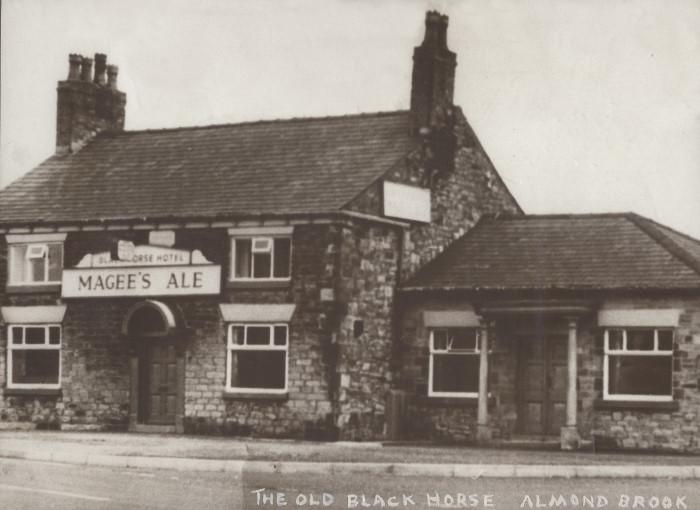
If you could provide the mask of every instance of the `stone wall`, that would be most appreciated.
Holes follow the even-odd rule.
[[[339,421],[343,426],[344,438],[379,438],[384,412],[384,402],[395,368],[403,365],[402,342],[397,342],[395,329],[401,313],[394,300],[398,285],[437,255],[454,240],[464,234],[485,214],[520,213],[520,208],[501,180],[460,109],[455,107],[454,145],[426,141],[384,175],[383,179],[431,189],[431,224],[413,224],[405,230],[386,228],[386,234],[366,233],[356,230],[354,237],[344,234],[343,283],[347,289],[355,289],[347,302],[350,308],[342,323],[339,337],[346,358],[341,357]],[[382,196],[382,182],[380,178],[346,207],[351,210],[379,216],[383,215]],[[353,343],[345,340],[352,338],[352,321],[365,318],[365,333]],[[444,430],[454,430],[454,425],[448,425],[448,409],[440,426]],[[347,253],[346,247],[354,244],[360,247]],[[364,318],[369,313],[375,317]]]
[[[595,440],[597,448],[643,449],[665,451],[700,451],[700,298],[669,298],[650,299],[632,298],[604,301],[602,308],[674,308],[683,310],[674,339],[673,370],[673,394],[678,410],[661,410],[652,405],[641,409],[634,409],[625,404],[610,408],[600,403],[603,397],[603,330],[598,327],[595,313],[582,317],[578,323],[578,430],[584,440]],[[476,402],[469,399],[428,398],[427,394],[429,349],[428,332],[423,323],[423,310],[471,310],[470,299],[410,293],[400,295],[403,310],[398,345],[400,354],[395,387],[408,393],[409,403],[404,432],[407,438],[460,441],[473,439],[476,425]],[[508,439],[517,433],[517,364],[518,346],[510,331],[517,331],[521,325],[513,317],[496,320],[489,333],[491,350],[489,357],[489,424],[492,428],[494,439]],[[542,324],[547,331],[564,331],[567,319],[560,317]]]
[[[80,300],[69,303],[63,323],[62,368],[61,384],[63,397],[55,404],[60,413],[61,428],[65,430],[80,429],[94,430],[107,429],[125,429],[129,407],[129,344],[121,335],[121,321],[132,304],[131,300]]]
[[[655,299],[619,299],[606,301],[603,308],[674,308],[682,310],[679,326],[674,334],[673,372],[673,397],[679,409],[671,411],[649,409],[639,410],[621,408],[615,409],[598,409],[590,412],[590,433],[596,437],[600,445],[634,449],[650,449],[668,451],[700,451],[700,298],[669,298]],[[602,368],[579,377],[581,385],[585,382],[587,387],[594,386],[595,390],[584,398],[602,398]],[[596,361],[596,365],[602,367],[602,340],[598,339],[590,357]]]
[[[398,227],[374,225],[366,222],[356,222],[343,228],[341,238],[339,297],[346,313],[340,318],[338,337],[339,354],[338,363],[339,390],[338,397],[338,423],[342,438],[356,440],[380,439],[384,433],[386,396],[392,380],[391,362],[393,353],[394,301],[400,252],[401,231]]]
[[[296,303],[296,311],[289,326],[288,377],[288,398],[278,400],[236,397],[224,395],[226,371],[226,329],[220,318],[216,303],[202,309],[190,300],[181,306],[200,310],[195,314],[191,313],[190,325],[197,339],[188,348],[186,364],[185,432],[286,437],[313,437],[325,439],[332,435],[332,409],[329,379],[329,340],[324,332],[324,315],[328,314],[333,302],[321,302],[322,289],[335,289],[337,227],[332,225],[296,226],[293,236],[291,284],[272,289],[258,288],[225,288],[221,301],[236,303]]]
[[[443,441],[471,441],[475,436],[477,398],[428,397],[429,361],[429,331],[424,322],[423,311],[454,310],[474,311],[471,304],[467,299],[450,299],[444,296],[422,296],[415,294],[401,294],[402,312],[400,329],[397,388],[409,394],[409,416],[405,421],[409,426],[403,430],[407,437],[417,439],[433,439]],[[489,341],[490,345],[488,390],[490,394],[489,405],[490,424],[494,430],[494,439],[510,438],[515,432],[517,416],[516,405],[516,396],[517,347],[502,324],[489,329]]]
[[[227,284],[229,272],[229,238],[226,230],[185,230],[176,232],[176,248],[202,250],[208,259],[222,266],[222,292],[220,296],[159,298],[181,316],[189,333],[185,341],[185,427],[187,432],[242,434],[271,436],[332,438],[335,428],[332,404],[332,384],[336,377],[335,364],[326,317],[337,321],[336,300],[322,301],[321,297],[325,288],[335,292],[338,274],[340,226],[320,225],[296,225],[293,236],[291,283],[274,288],[234,288]],[[62,390],[60,396],[6,395],[0,398],[0,421],[7,427],[28,424],[45,428],[80,429],[123,429],[127,426],[130,392],[129,371],[130,345],[120,332],[126,312],[141,298],[66,299],[67,310],[63,325],[62,366]],[[289,354],[289,396],[283,400],[228,398],[224,394],[226,367],[226,330],[218,306],[221,302],[244,303],[296,303],[296,310],[290,325]],[[69,233],[64,246],[65,267],[72,267],[87,253],[109,250],[117,239],[129,239],[138,244],[147,244],[147,233],[143,231]],[[7,249],[4,236],[0,237],[0,305],[30,305],[63,303],[58,289],[52,292],[24,294],[5,292]],[[6,330],[4,326],[0,331],[0,384],[6,386]]]
[[[445,246],[467,231],[485,213],[519,212],[519,208],[503,184],[461,112],[457,108],[453,150],[435,140],[426,143],[385,175],[386,179],[432,188],[432,223],[412,226],[408,231],[359,220],[340,224],[297,225],[294,232],[291,284],[272,288],[227,287],[229,267],[229,241],[225,229],[177,231],[177,248],[201,249],[209,260],[222,266],[222,294],[214,298],[170,298],[161,300],[179,310],[191,334],[185,346],[185,430],[191,432],[327,438],[374,439],[383,437],[385,424],[385,401],[397,360],[395,295],[400,281],[438,254]],[[121,298],[102,300],[69,300],[63,334],[63,389],[61,397],[5,397],[0,404],[5,421],[49,423],[53,426],[93,428],[125,428],[129,401],[129,347],[118,331],[123,316],[138,299]],[[286,400],[246,399],[224,395],[226,371],[226,330],[218,310],[218,303],[295,303],[297,307],[290,326],[289,371],[289,394]],[[109,250],[119,238],[147,244],[147,231],[69,233],[65,246],[65,267],[75,266],[85,253]],[[377,181],[347,207],[353,210],[381,216],[381,182]],[[0,304],[55,304],[62,301],[58,293],[8,295],[0,290]],[[5,289],[6,247],[0,244],[0,289]],[[4,353],[0,356],[1,380],[6,376]],[[360,320],[364,331],[355,333]],[[4,330],[0,342],[6,342]]]
[[[484,214],[522,214],[521,210],[503,182],[459,107],[454,107],[455,124],[453,130],[454,148],[428,141],[408,155],[405,161],[399,163],[384,175],[383,179],[431,189],[431,224],[414,224],[404,234],[400,280],[404,281],[442,251],[457,238],[469,231]],[[348,205],[349,209],[375,215],[382,215],[382,180],[376,182]]]
[[[128,346],[120,334],[121,320],[131,305],[130,300],[121,299],[97,300],[73,300],[69,302],[62,327],[61,370],[61,392],[60,396],[36,395],[4,395],[0,401],[0,420],[8,426],[27,424],[41,428],[60,428],[64,430],[108,430],[125,428],[128,415]],[[2,235],[0,262],[0,304],[16,306],[51,305],[62,303],[59,290],[25,294],[7,294],[5,290],[7,265],[4,259],[8,250]],[[83,254],[92,251],[108,249],[112,234],[98,233],[70,234],[65,242],[64,255],[66,267],[77,264]],[[0,382],[6,387],[7,328],[3,327],[0,336]],[[130,238],[135,233],[126,233],[121,238]]]

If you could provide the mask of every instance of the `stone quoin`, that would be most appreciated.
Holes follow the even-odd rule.
[[[431,440],[485,442],[552,437],[568,450],[587,444],[616,448],[700,452],[700,241],[635,214],[526,216],[505,185],[454,98],[457,55],[448,48],[448,17],[432,10],[426,14],[424,39],[414,50],[408,110],[141,131],[125,130],[126,94],[117,88],[118,69],[103,56],[69,55],[68,77],[58,83],[56,153],[0,193],[0,428],[103,430],[303,438],[317,440]]]

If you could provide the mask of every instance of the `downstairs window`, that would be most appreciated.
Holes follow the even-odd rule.
[[[60,389],[61,357],[61,325],[8,325],[8,388],[47,389]]]
[[[285,393],[287,389],[288,361],[288,324],[231,324],[228,331],[227,350],[227,370],[226,391],[230,392],[273,393]]]
[[[610,328],[605,331],[604,342],[604,400],[672,401],[673,329],[639,328]]]
[[[479,357],[478,330],[474,328],[446,328],[430,330],[429,386],[428,391],[429,396],[440,397],[478,397],[479,371],[480,361]]]

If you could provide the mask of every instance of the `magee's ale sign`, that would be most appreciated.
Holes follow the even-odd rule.
[[[148,267],[77,269],[64,270],[62,282],[62,297],[69,298],[136,296],[193,295],[216,294],[220,293],[220,266],[215,265],[195,266]]]
[[[199,295],[216,294],[220,293],[221,267],[210,262],[197,250],[190,251],[151,246],[134,246],[129,243],[119,243],[116,257],[108,252],[86,255],[74,269],[64,269],[62,279],[62,297],[69,298],[185,295]]]

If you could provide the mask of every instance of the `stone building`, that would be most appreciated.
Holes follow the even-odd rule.
[[[470,231],[403,284],[400,299],[403,321],[397,348],[399,354],[397,386],[412,395],[403,433],[409,437],[440,437],[511,441],[535,437],[554,437],[565,448],[575,448],[587,442],[603,447],[700,452],[700,242],[634,213],[623,214],[518,216],[483,219]]]
[[[497,173],[462,111],[453,102],[456,56],[447,46],[447,16],[428,12],[424,40],[414,51],[409,111],[139,131],[124,131],[126,95],[117,88],[118,69],[98,53],[94,59],[71,54],[67,79],[58,83],[56,154],[0,193],[0,426],[73,430],[120,430],[361,440],[391,438],[493,441],[555,436],[568,449],[594,439],[632,448],[698,449],[700,326],[700,242],[636,215],[525,216]]]
[[[456,55],[447,48],[447,17],[431,11],[426,17],[425,40],[415,50],[409,110],[355,115],[142,131],[124,131],[126,96],[117,89],[118,70],[100,53],[93,59],[70,54],[68,78],[58,84],[56,154],[0,193],[0,301],[3,325],[0,337],[0,424],[5,427],[140,430],[320,438],[374,439],[384,437],[386,394],[393,385],[397,295],[401,282],[487,214],[521,213],[453,99]]]

